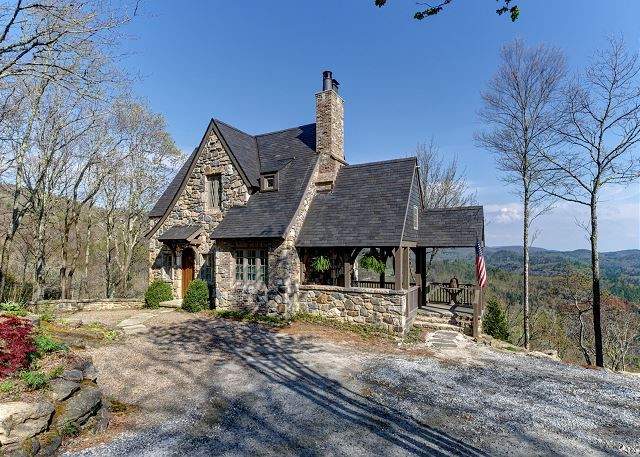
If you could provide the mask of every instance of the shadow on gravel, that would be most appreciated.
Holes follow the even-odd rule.
[[[231,322],[220,319],[197,318],[176,326],[151,328],[147,337],[167,355],[153,364],[172,364],[170,354],[177,350],[195,355],[211,356],[212,364],[209,377],[220,376],[228,361],[250,369],[261,387],[254,392],[230,398],[215,389],[211,380],[196,380],[211,391],[212,405],[203,405],[201,421],[208,431],[184,430],[185,434],[192,433],[188,439],[198,441],[198,451],[206,449],[219,452],[232,451],[239,454],[295,454],[311,456],[368,452],[380,455],[396,452],[425,456],[457,455],[462,456],[486,456],[484,452],[435,428],[419,423],[402,411],[382,404],[349,388],[343,384],[320,373],[298,359],[300,354],[323,350],[304,338],[280,334],[268,326]],[[188,371],[188,366],[181,362],[180,368]],[[270,391],[274,392],[271,398],[264,396]],[[165,431],[171,435],[176,433],[175,429]]]

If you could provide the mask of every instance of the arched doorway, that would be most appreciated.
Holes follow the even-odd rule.
[[[182,251],[182,297],[184,298],[187,289],[194,278],[195,260],[195,254],[192,248],[187,248]]]

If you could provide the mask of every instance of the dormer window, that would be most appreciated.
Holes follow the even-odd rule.
[[[278,190],[278,173],[271,173],[269,174],[263,174],[260,179],[260,187],[261,191],[274,191]]]

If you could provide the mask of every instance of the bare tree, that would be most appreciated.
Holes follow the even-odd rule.
[[[596,366],[604,366],[603,339],[601,316],[601,284],[598,245],[598,204],[603,188],[613,184],[629,184],[640,176],[640,160],[635,150],[636,145],[640,142],[640,64],[637,53],[628,53],[621,39],[611,38],[607,50],[597,52],[591,65],[566,88],[562,110],[564,121],[559,131],[564,141],[564,147],[560,150],[543,150],[544,157],[549,161],[554,185],[544,189],[555,197],[587,207],[590,212],[590,220],[587,227],[590,238],[593,300],[593,320],[595,344]]]
[[[415,152],[420,170],[421,185],[423,190],[423,203],[426,208],[448,208],[472,205],[475,201],[475,194],[469,187],[464,171],[459,168],[455,156],[446,163],[439,148],[432,137],[428,143],[418,143]],[[426,271],[428,275],[439,248],[432,248],[429,253],[429,257],[426,264]]]
[[[556,48],[542,46],[528,48],[518,39],[501,49],[501,64],[496,74],[489,84],[488,90],[482,94],[483,106],[479,117],[492,129],[475,135],[479,144],[495,154],[498,169],[503,173],[503,181],[512,187],[523,205],[523,293],[522,297],[524,334],[524,347],[530,349],[529,273],[529,246],[532,241],[530,231],[532,222],[549,208],[549,194],[543,192],[545,181],[545,162],[540,150],[545,149],[558,140],[555,132],[556,116],[552,106],[565,74],[565,64],[563,54]]]
[[[181,156],[166,128],[164,118],[159,114],[151,112],[144,104],[128,101],[120,101],[115,107],[116,129],[120,138],[119,149],[119,167],[111,172],[109,179],[105,181],[104,198],[107,214],[105,230],[107,239],[106,256],[106,288],[107,295],[111,297],[116,287],[120,296],[125,296],[128,285],[130,269],[135,252],[149,228],[147,214],[152,204],[156,201],[176,163]],[[115,280],[112,280],[111,261],[115,260],[118,270]]]

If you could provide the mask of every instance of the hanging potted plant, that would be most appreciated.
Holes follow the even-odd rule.
[[[331,261],[327,257],[320,255],[312,259],[311,266],[314,271],[321,273],[328,271],[331,267]]]
[[[386,263],[381,260],[370,254],[365,254],[360,260],[359,264],[363,268],[374,273],[380,274],[385,273],[386,269]]]

